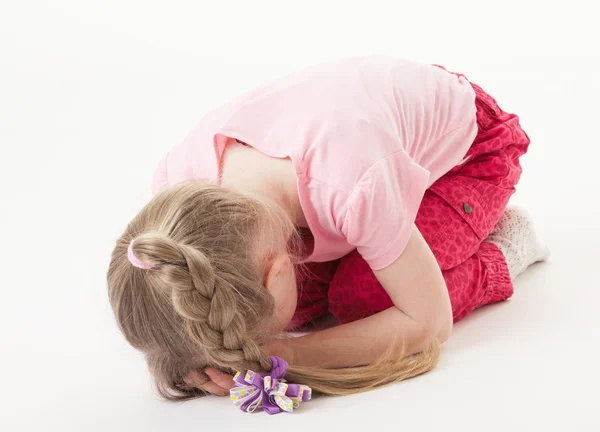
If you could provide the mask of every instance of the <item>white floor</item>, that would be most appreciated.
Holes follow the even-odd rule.
[[[350,2],[223,2],[163,3],[64,0],[59,2],[5,2],[0,9],[0,224],[0,288],[0,431],[125,431],[262,430],[275,427],[290,430],[424,430],[497,431],[515,430],[600,431],[599,398],[600,286],[598,274],[600,230],[600,142],[598,132],[600,89],[597,21],[584,0],[540,9],[537,1],[504,1],[501,9],[488,9],[481,1],[425,2],[361,2],[360,10]],[[441,363],[433,372],[408,382],[348,398],[316,398],[292,415],[246,415],[232,407],[228,399],[210,398],[179,404],[162,403],[154,394],[141,357],[126,344],[115,327],[107,299],[104,277],[112,245],[130,218],[150,196],[149,181],[156,161],[171,146],[184,137],[205,110],[267,79],[322,60],[371,53],[382,53],[442,64],[465,73],[499,99],[501,106],[519,113],[533,143],[523,162],[525,170],[515,201],[524,204],[536,215],[554,251],[550,262],[535,266],[517,280],[515,296],[508,302],[479,310],[457,325],[450,341],[445,344]]]

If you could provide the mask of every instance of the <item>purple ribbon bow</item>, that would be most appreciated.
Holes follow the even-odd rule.
[[[292,412],[293,407],[297,407],[300,401],[307,401],[311,399],[311,390],[309,387],[296,384],[286,383],[283,379],[287,370],[288,364],[284,359],[274,356],[270,358],[272,362],[272,370],[265,374],[261,374],[249,371],[245,374],[238,372],[234,378],[236,385],[231,391],[231,399],[237,404],[242,401],[241,409],[248,412],[252,412],[259,404],[264,411],[271,415],[286,411]],[[284,408],[279,405],[277,397],[280,403]]]

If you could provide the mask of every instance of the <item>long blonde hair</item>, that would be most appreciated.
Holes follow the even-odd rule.
[[[292,246],[298,244],[295,229],[289,218],[281,209],[262,200],[218,186],[194,183],[169,189],[153,198],[132,221],[118,240],[112,255],[107,277],[109,298],[119,327],[129,343],[145,354],[147,362],[155,377],[159,393],[168,400],[181,400],[203,395],[202,391],[185,384],[184,377],[191,371],[204,369],[209,366],[228,372],[243,370],[267,371],[271,369],[271,361],[265,350],[276,335],[270,325],[274,311],[274,300],[262,283],[270,262],[282,241]],[[340,369],[290,365],[286,375],[287,380],[307,385],[319,392],[338,395],[354,393],[421,374],[433,368],[439,357],[439,344],[434,340],[422,353],[403,357],[402,350],[392,347],[376,364]],[[126,255],[130,243],[137,259],[152,269],[146,270],[133,266]]]

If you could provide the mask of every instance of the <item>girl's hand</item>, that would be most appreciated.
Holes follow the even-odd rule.
[[[227,396],[230,390],[235,384],[232,376],[212,368],[207,368],[204,372],[198,371],[192,371],[183,379],[187,384],[191,386],[202,390],[217,396]],[[271,346],[269,353],[271,355],[283,357],[289,362],[293,362],[292,348],[288,342],[288,339],[276,339]]]
[[[233,377],[229,375],[212,368],[207,368],[204,372],[196,371],[192,371],[185,377],[184,381],[189,385],[207,392],[213,395],[220,396],[225,396],[229,395],[229,391],[234,385]]]

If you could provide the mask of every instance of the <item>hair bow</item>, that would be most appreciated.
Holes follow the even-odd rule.
[[[230,391],[230,399],[244,411],[252,413],[259,407],[269,414],[276,414],[283,411],[292,412],[294,408],[298,408],[300,403],[311,399],[312,391],[309,386],[287,383],[283,378],[289,364],[279,357],[271,357],[273,366],[271,371],[265,374],[261,374],[248,370],[244,375],[238,371],[234,377],[235,385]]]

